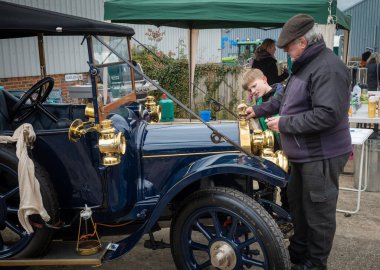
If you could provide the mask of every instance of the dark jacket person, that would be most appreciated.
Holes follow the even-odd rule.
[[[367,78],[368,90],[371,91],[377,91],[380,83],[380,65],[376,60],[377,57],[376,56],[372,56],[368,59],[367,68]]]
[[[327,269],[327,260],[331,250],[336,228],[336,207],[339,189],[338,179],[351,151],[351,141],[348,118],[348,114],[350,91],[350,82],[348,69],[326,46],[321,35],[317,31],[314,26],[314,19],[308,15],[301,14],[293,17],[285,24],[278,40],[278,47],[282,48],[289,54],[293,61],[292,74],[289,79],[282,98],[278,94],[268,102],[254,107],[252,112],[248,117],[261,117],[265,115],[272,115],[278,112],[280,116],[268,118],[267,124],[270,129],[280,132],[282,146],[292,165],[290,180],[288,184],[288,196],[294,229],[294,234],[290,239],[289,252],[292,262],[296,264],[291,270]]]
[[[256,68],[261,70],[267,78],[268,84],[271,85],[281,82],[288,78],[289,75],[287,71],[285,71],[280,75],[278,75],[277,61],[274,55],[276,50],[275,41],[271,39],[265,39],[261,45],[256,49],[255,54],[255,60],[253,61],[252,68]]]

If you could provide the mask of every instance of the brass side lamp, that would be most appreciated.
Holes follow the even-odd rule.
[[[110,166],[115,165],[120,163],[120,156],[125,154],[126,150],[126,140],[124,136],[121,132],[115,133],[115,128],[113,128],[111,120],[103,120],[100,125],[100,130],[97,132],[100,134],[99,141],[99,150],[103,155],[102,160],[102,164],[106,166]]]
[[[112,124],[112,120],[107,119],[102,121],[100,124],[96,124],[93,122],[83,122],[79,119],[75,119],[71,125],[69,131],[69,140],[72,142],[78,142],[82,136],[89,132],[96,131],[99,135],[98,144],[100,153],[103,153],[102,160],[102,165],[107,166],[111,166],[119,164],[121,160],[121,155],[124,155],[126,151],[126,140],[124,136],[121,132],[116,133],[116,131]]]

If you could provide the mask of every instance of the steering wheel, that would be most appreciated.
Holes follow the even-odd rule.
[[[15,123],[19,123],[23,121],[36,111],[39,110],[55,122],[57,122],[57,118],[44,107],[41,103],[45,102],[52,90],[54,85],[54,81],[52,77],[47,77],[42,79],[32,86],[20,99],[13,107],[10,114],[11,116],[11,120]]]

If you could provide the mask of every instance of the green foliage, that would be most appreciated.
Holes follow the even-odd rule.
[[[146,50],[142,51],[137,51],[135,47],[132,51],[134,60],[141,64],[144,72],[151,78],[158,81],[162,87],[170,92],[176,98],[189,107],[189,73],[188,60],[183,57],[176,59],[171,58],[151,47],[150,49],[157,55],[155,56]],[[239,66],[218,64],[198,64],[195,71],[194,94],[193,99],[202,92],[197,88],[205,89],[209,96],[219,101],[219,86],[223,83],[228,87],[232,96],[229,103],[223,105],[234,111],[237,103],[236,91],[232,86],[227,84],[226,77],[228,73],[234,74],[236,77],[242,72],[243,68]],[[215,116],[215,109],[210,98],[205,97],[205,101],[195,104],[195,112],[209,108],[213,110]],[[188,118],[188,113],[178,106],[175,106],[175,118]],[[162,93],[158,90],[149,94],[155,96],[157,103],[160,99]],[[218,115],[218,118],[227,118],[228,115],[224,111]],[[201,81],[204,81],[205,87],[201,85]]]
[[[200,86],[200,81],[203,77],[207,95],[206,94],[204,101],[195,105],[196,112],[197,111],[207,108],[212,110],[212,115],[216,115],[217,107],[213,102],[211,98],[212,98],[220,102],[231,111],[235,111],[238,100],[237,99],[237,92],[233,85],[230,85],[227,80],[227,75],[231,74],[234,75],[236,80],[237,80],[238,75],[242,73],[243,69],[241,66],[237,65],[213,64],[204,64],[202,65],[197,65],[195,73],[195,85]],[[226,104],[221,100],[221,96],[226,95],[226,93],[221,93],[220,86],[224,83],[224,90],[228,89],[230,101]],[[222,110],[218,115],[218,119],[223,118],[221,119],[231,118],[231,115],[224,110]],[[199,91],[194,90],[194,92],[199,94]]]
[[[161,87],[167,90],[175,97],[187,106],[189,106],[188,79],[188,63],[186,59],[180,59],[178,60],[170,58],[160,52],[155,51],[156,57],[146,51],[144,51],[133,56],[134,60],[140,63],[145,74],[151,78],[158,81]],[[178,106],[175,106],[175,118],[186,118],[187,113],[183,109]],[[158,90],[149,94],[155,96],[157,102],[160,100],[162,93]]]

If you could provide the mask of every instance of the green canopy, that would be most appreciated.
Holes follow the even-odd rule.
[[[337,9],[336,12],[336,18],[337,24],[340,29],[350,30],[351,22],[351,16],[349,15],[345,15],[341,10]]]
[[[349,30],[350,26],[350,19],[337,9],[337,0],[194,0],[107,0],[104,6],[105,14],[104,18],[113,22],[118,23],[147,24],[159,26],[168,26],[185,28],[189,29],[189,91],[190,109],[192,106],[192,96],[196,57],[196,52],[199,29],[238,28],[277,28],[282,27],[285,22],[294,15],[301,13],[308,14],[314,17],[316,23],[324,25],[330,23],[334,23],[340,28]]]
[[[199,29],[226,28],[241,28],[245,27],[266,28],[280,27],[291,17],[299,13],[303,13],[308,14],[314,17],[317,23],[322,24],[327,24],[331,9],[331,15],[338,27],[349,30],[350,26],[350,19],[337,9],[337,5],[336,0],[332,1],[330,6],[330,0],[195,0],[129,0],[109,0],[105,2],[105,19],[120,23],[149,24],[160,26],[171,26],[175,27]]]

